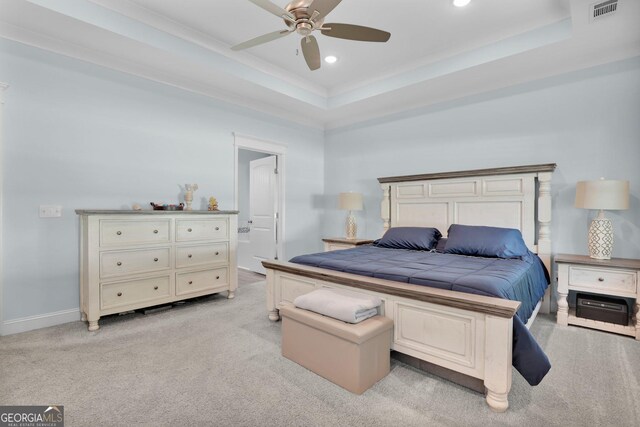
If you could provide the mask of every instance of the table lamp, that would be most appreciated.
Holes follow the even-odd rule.
[[[599,214],[591,223],[589,230],[588,241],[590,257],[596,259],[611,259],[613,244],[613,229],[611,220],[604,217],[604,210],[621,210],[628,209],[629,205],[629,181],[617,180],[606,180],[602,177],[600,180],[592,181],[581,181],[577,183],[576,190],[575,207],[586,209],[595,209],[599,210]]]
[[[342,210],[347,210],[349,211],[346,222],[346,239],[355,239],[357,234],[357,227],[355,218],[352,211],[361,211],[363,208],[363,197],[361,193],[348,192],[339,194],[339,208]]]

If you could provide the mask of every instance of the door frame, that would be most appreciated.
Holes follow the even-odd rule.
[[[3,288],[4,284],[3,277],[3,219],[2,213],[3,205],[3,190],[4,172],[3,163],[4,165],[3,150],[4,150],[2,141],[3,129],[3,115],[4,93],[9,86],[1,81],[0,84],[0,336],[4,335],[4,319],[3,306],[4,302],[3,297]]]
[[[238,151],[242,149],[275,155],[277,159],[277,165],[278,173],[276,178],[277,184],[277,207],[278,217],[276,223],[277,230],[276,255],[278,259],[285,259],[284,243],[286,234],[285,233],[285,181],[286,164],[285,161],[287,146],[286,145],[234,132],[234,209],[238,211],[238,202],[239,198],[238,191],[239,184]]]

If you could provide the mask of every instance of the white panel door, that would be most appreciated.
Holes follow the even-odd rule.
[[[265,274],[266,272],[260,261],[276,258],[276,222],[277,194],[276,155],[250,161],[250,237],[251,259],[249,267],[252,271]]]

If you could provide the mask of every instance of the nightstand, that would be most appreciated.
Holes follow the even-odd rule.
[[[336,238],[327,238],[323,239],[324,244],[324,248],[325,252],[328,251],[347,249],[356,247],[362,245],[373,243],[374,240],[366,239],[358,239]]]
[[[638,312],[640,308],[640,260],[615,258],[608,260],[598,260],[582,255],[557,254],[555,258],[558,269],[558,304],[557,323],[563,325],[576,325],[631,336],[640,341],[640,316]],[[634,298],[636,302],[631,306],[632,318],[628,325],[621,325],[577,317],[574,309],[569,307],[567,298],[570,291],[579,291],[615,297]]]

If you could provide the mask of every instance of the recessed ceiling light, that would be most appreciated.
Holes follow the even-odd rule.
[[[470,0],[453,0],[453,5],[457,7],[463,7],[469,4],[470,2]]]
[[[337,57],[332,55],[328,56],[327,55],[324,59],[326,63],[332,64],[336,62],[337,61]]]

